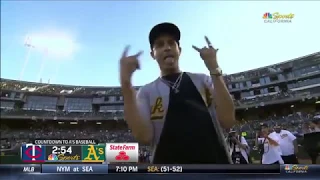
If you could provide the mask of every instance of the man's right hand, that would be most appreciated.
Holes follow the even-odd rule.
[[[134,72],[138,69],[140,69],[140,66],[138,58],[143,52],[141,51],[134,55],[130,56],[128,56],[129,46],[127,46],[124,51],[120,60],[120,81],[121,85],[124,84],[131,83],[131,78]]]

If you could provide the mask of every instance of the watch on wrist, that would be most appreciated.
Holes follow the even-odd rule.
[[[217,76],[221,76],[222,74],[222,69],[218,67],[218,68],[215,69],[210,71],[210,75]]]

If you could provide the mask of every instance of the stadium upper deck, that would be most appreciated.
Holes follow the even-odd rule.
[[[120,113],[118,112],[123,110],[123,100],[120,87],[101,87],[79,86],[64,85],[40,83],[12,80],[6,79],[1,79],[1,110],[6,109],[6,113],[1,112],[1,116],[11,116],[8,110],[20,110],[20,116],[28,114],[32,111],[46,110],[51,112],[44,115],[49,116],[68,116],[80,118],[89,116],[94,117],[100,116],[101,117],[114,117]],[[266,106],[272,104],[299,101],[306,99],[314,99],[316,102],[320,92],[320,52],[316,53],[285,62],[257,69],[229,75],[224,76],[226,82],[230,92],[233,95],[237,109],[247,109],[253,107]],[[107,115],[104,112],[113,112]],[[28,110],[28,113],[22,112]],[[13,115],[17,115],[16,111]]]
[[[248,80],[254,78],[272,75],[276,74],[289,72],[305,68],[305,67],[309,67],[313,65],[318,65],[320,61],[320,52],[315,53],[300,57],[290,60],[276,64],[271,65],[259,68],[241,72],[228,75],[225,75],[225,79],[228,83],[237,82]]]

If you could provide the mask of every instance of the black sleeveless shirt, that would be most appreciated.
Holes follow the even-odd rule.
[[[219,139],[221,136],[218,135],[214,127],[211,116],[203,99],[189,76],[185,73],[183,73],[178,93],[173,92],[170,88],[170,93],[168,109],[165,119],[160,138],[156,147],[153,159],[153,164],[230,164],[230,156]],[[169,75],[161,78],[163,78],[174,83],[180,74]]]

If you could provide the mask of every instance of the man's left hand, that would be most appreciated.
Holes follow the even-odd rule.
[[[204,48],[199,48],[193,45],[192,47],[197,51],[199,52],[200,56],[205,63],[205,64],[209,71],[212,71],[219,67],[217,61],[217,53],[218,49],[215,49],[211,43],[207,36],[205,36],[205,39],[207,43],[207,46],[203,47]]]

